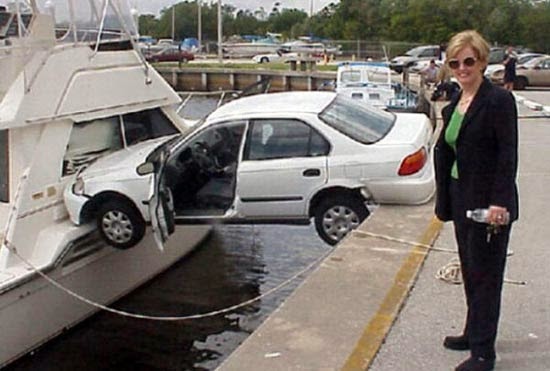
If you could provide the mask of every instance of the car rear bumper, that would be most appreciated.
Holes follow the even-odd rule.
[[[432,198],[435,193],[435,177],[432,162],[428,161],[421,175],[414,175],[401,177],[397,180],[390,180],[370,181],[368,188],[375,202],[383,204],[402,204],[413,205],[426,203]]]

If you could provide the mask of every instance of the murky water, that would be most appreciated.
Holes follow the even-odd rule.
[[[213,370],[294,290],[304,277],[300,277],[281,290],[250,305],[232,312],[202,319],[177,322],[159,322],[131,319],[104,312],[99,313],[11,366],[7,370],[91,370]],[[182,316],[213,311],[240,303],[255,297],[278,285],[306,267],[328,251],[329,247],[318,238],[313,227],[293,226],[222,226],[215,228],[212,234],[198,249],[152,281],[114,304],[115,308],[132,312],[160,316]]]

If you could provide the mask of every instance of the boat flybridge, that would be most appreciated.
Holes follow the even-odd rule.
[[[117,250],[106,245],[97,235],[94,224],[76,225],[69,221],[63,195],[65,186],[79,170],[108,153],[127,151],[136,143],[154,139],[167,132],[155,130],[158,122],[168,123],[170,134],[188,129],[173,109],[180,99],[167,83],[147,64],[135,47],[136,33],[133,11],[124,0],[0,0],[0,321],[0,368],[95,312],[97,307],[81,302],[66,292],[71,290],[94,302],[108,304],[135,288],[172,264],[192,249],[208,232],[208,226],[188,226],[182,238],[172,238],[161,251],[156,248],[152,234],[148,233],[138,245],[129,250]],[[46,274],[66,291],[46,280],[42,274]]]
[[[418,105],[418,98],[417,94],[402,84],[393,82],[392,77],[392,73],[387,62],[381,62],[368,61],[364,62],[344,62],[339,64],[337,72],[336,92],[376,107],[390,111],[405,112],[416,112]]]

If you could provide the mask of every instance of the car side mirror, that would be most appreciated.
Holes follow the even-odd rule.
[[[146,162],[139,165],[136,170],[137,173],[142,176],[145,175],[153,173],[155,169],[154,164],[151,162]]]

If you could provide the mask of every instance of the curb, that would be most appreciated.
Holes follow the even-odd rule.
[[[529,100],[522,96],[514,92],[512,92],[515,98],[517,103],[522,104],[530,109],[534,111],[540,111],[544,113],[546,115],[550,115],[550,106],[545,106],[537,102]]]
[[[394,278],[394,283],[391,287],[374,316],[373,316],[364,330],[354,349],[351,353],[340,371],[368,370],[379,350],[384,343],[385,339],[392,327],[404,304],[405,300],[413,286],[428,255],[429,251],[419,245],[431,245],[438,237],[444,224],[434,216],[425,230],[418,245],[411,251]]]

